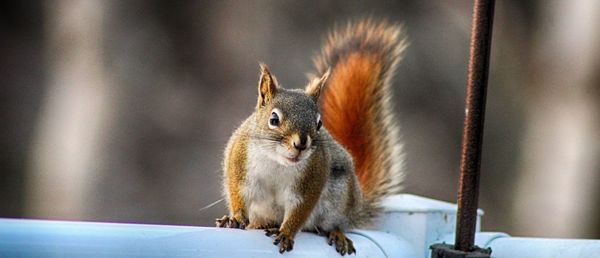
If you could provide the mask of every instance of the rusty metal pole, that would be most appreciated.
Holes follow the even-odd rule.
[[[454,246],[446,244],[435,244],[430,247],[432,249],[431,258],[489,258],[491,254],[491,249],[483,249],[474,245],[477,216],[480,170],[481,153],[483,134],[490,54],[495,0],[475,0],[473,8],[472,28],[470,54],[468,69],[467,87],[465,101],[465,114],[463,130],[458,199],[457,223],[456,228],[455,242]]]
[[[465,115],[463,133],[458,196],[458,206],[455,249],[464,252],[473,250],[477,216],[480,170],[481,151],[483,134],[489,65],[492,34],[492,30],[495,0],[475,0],[473,10],[471,43],[467,87],[465,102]]]

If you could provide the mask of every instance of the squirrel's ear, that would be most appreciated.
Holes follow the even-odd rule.
[[[321,78],[313,78],[307,87],[306,86],[305,92],[315,100],[315,102],[318,102],[321,92],[330,74],[330,68],[328,68],[326,72],[323,74]]]
[[[267,103],[272,100],[277,91],[277,82],[274,76],[272,76],[266,64],[262,63],[259,63],[261,73],[259,82],[258,87],[258,94],[259,92],[258,101],[258,107],[263,106]]]

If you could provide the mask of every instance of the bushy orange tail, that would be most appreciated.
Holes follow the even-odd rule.
[[[320,56],[314,59],[318,74],[322,74],[331,67],[331,73],[321,97],[321,109],[324,125],[337,141],[345,147],[353,157],[356,171],[363,192],[368,201],[379,201],[383,196],[400,192],[403,175],[403,160],[402,147],[399,140],[399,130],[392,110],[391,97],[391,82],[397,65],[407,44],[400,26],[368,19],[347,26],[330,34]]]

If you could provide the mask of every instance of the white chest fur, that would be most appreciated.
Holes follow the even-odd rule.
[[[303,172],[307,162],[304,161],[294,166],[284,166],[267,155],[274,155],[274,153],[262,150],[258,146],[259,144],[251,142],[247,166],[246,186],[242,191],[244,195],[249,213],[250,221],[256,221],[259,223],[266,223],[270,222],[279,223],[283,221],[285,215],[285,211],[295,206],[301,201],[300,196],[295,192],[295,187],[299,178]]]

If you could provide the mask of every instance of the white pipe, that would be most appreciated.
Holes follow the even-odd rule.
[[[259,230],[246,230],[199,227],[106,223],[50,221],[7,219],[0,219],[0,257],[220,257],[278,257],[282,257],[272,240]],[[357,253],[354,257],[416,257],[409,244],[390,234],[363,230],[347,234],[354,243]],[[341,257],[332,246],[327,245],[325,237],[303,232],[297,235],[293,251],[283,255],[290,257]]]
[[[0,257],[198,257],[341,257],[332,247],[327,245],[324,237],[309,233],[299,233],[295,240],[294,251],[280,255],[270,239],[258,230],[223,229],[202,227],[103,223],[0,219]],[[456,209],[455,205],[412,195],[405,194],[391,197],[384,202],[386,213],[376,225],[378,231],[360,230],[351,231],[348,236],[354,243],[357,253],[354,257],[430,257],[429,246],[435,243],[444,243],[453,244],[456,219]],[[477,245],[484,248],[492,247],[492,258],[516,257],[542,258],[551,257],[600,257],[600,240],[525,238],[511,237],[504,233],[486,232],[477,232],[475,240]]]

